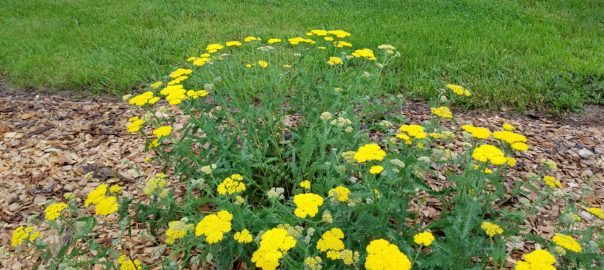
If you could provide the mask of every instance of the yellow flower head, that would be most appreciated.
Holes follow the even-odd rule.
[[[375,61],[376,59],[376,58],[373,51],[371,49],[365,48],[364,49],[360,49],[356,50],[352,53],[352,56],[356,58],[364,58],[371,61]]]
[[[275,270],[279,266],[281,258],[286,255],[288,251],[296,245],[296,239],[290,235],[289,235],[287,230],[283,228],[274,228],[269,230],[262,235],[259,247],[252,255],[251,261],[259,268],[265,270]]]
[[[371,173],[369,174],[379,174],[384,170],[383,166],[377,165],[375,165],[371,167],[369,172]]]
[[[587,208],[587,211],[593,215],[601,219],[604,219],[604,215],[603,211],[599,208]]]
[[[104,199],[107,192],[108,187],[107,184],[101,184],[88,194],[86,199],[85,202],[85,207],[89,206],[91,204],[96,204],[100,202],[100,201]]]
[[[120,270],[143,270],[141,261],[137,259],[133,260],[129,259],[126,255],[121,255],[118,259],[118,263],[120,266]]]
[[[446,87],[453,91],[456,95],[461,96],[470,96],[472,95],[470,91],[459,85],[451,84],[447,84]]]
[[[321,266],[322,260],[320,256],[315,256],[313,257],[309,257],[305,258],[304,262],[304,266],[310,270],[321,270],[322,268],[322,264]]]
[[[97,204],[95,209],[96,215],[109,215],[116,212],[118,210],[119,206],[117,199],[115,196],[108,196],[110,197],[106,197]]]
[[[396,136],[399,138],[404,140],[412,138],[419,139],[423,139],[427,137],[427,135],[424,130],[424,129],[421,125],[417,125],[413,124],[414,125],[402,125],[399,129],[400,133]],[[397,136],[399,135],[406,135],[404,136]]]
[[[224,44],[228,47],[238,47],[242,45],[242,43],[238,41],[229,41]]]
[[[271,38],[267,40],[268,45],[269,44],[273,44],[282,42],[282,40],[277,38]]]
[[[61,216],[62,211],[68,207],[69,206],[65,203],[54,203],[50,205],[45,209],[45,219],[48,220],[55,220]]]
[[[552,241],[558,246],[562,247],[573,252],[578,253],[582,251],[582,246],[571,236],[563,234],[557,233],[552,237]]]
[[[179,77],[189,75],[192,73],[192,69],[189,69],[179,68],[169,74],[170,77],[174,79]]]
[[[288,42],[292,45],[297,45],[301,43],[311,44],[315,44],[316,42],[310,39],[299,37],[296,37],[288,39]]]
[[[337,201],[342,202],[347,202],[349,199],[349,195],[351,192],[349,189],[343,186],[338,186],[328,191],[330,192],[328,192],[329,197],[332,197],[336,199]]]
[[[464,125],[460,127],[465,131],[471,134],[472,137],[479,139],[486,139],[490,137],[491,133],[488,128],[481,127],[477,127],[470,125]]]
[[[307,193],[303,194],[299,194],[295,195],[293,201],[296,206],[294,213],[297,217],[303,218],[310,217],[314,217],[318,213],[318,209],[323,203],[323,198],[317,194],[311,193]]]
[[[301,187],[307,190],[310,190],[311,188],[311,182],[309,180],[305,180],[303,181],[298,185]]]
[[[153,89],[156,89],[162,86],[163,82],[162,81],[158,81],[153,83],[149,86]]]
[[[129,104],[139,106],[143,106],[147,104],[149,104],[151,99],[154,98],[154,93],[149,91],[142,93],[133,97],[129,100]]]
[[[268,62],[263,60],[259,60],[258,63],[258,65],[262,68],[266,68],[270,65],[269,64]]]
[[[551,176],[545,176],[544,175],[543,180],[547,186],[549,186],[553,188],[560,188],[562,187],[561,182],[556,179],[555,177]]]
[[[34,231],[34,227],[32,226],[25,227],[23,226],[19,226],[13,231],[11,239],[11,245],[12,247],[16,247],[23,244],[23,243],[35,241],[39,236],[40,233],[38,231]]]
[[[341,259],[341,252],[345,248],[344,243],[341,239],[344,239],[344,234],[341,229],[337,228],[333,228],[330,230],[325,232],[322,236],[318,241],[316,247],[320,251],[326,253],[327,257],[333,260]]]
[[[494,133],[493,131],[493,136],[497,139],[505,142],[511,145],[517,142],[526,143],[527,139],[524,135],[509,131],[495,131]]]
[[[352,47],[352,44],[348,42],[342,41],[338,41],[333,44],[338,48],[348,47]]]
[[[433,242],[435,238],[431,232],[427,231],[426,231],[414,235],[414,242],[419,245],[426,246],[430,246],[432,242]]]
[[[119,185],[117,184],[113,184],[115,185],[110,186],[109,191],[112,193],[117,193],[121,191],[122,189],[123,188]]]
[[[343,30],[331,30],[327,31],[327,34],[336,36],[338,38],[345,38],[351,36],[351,34],[350,33]]]
[[[372,143],[371,144],[367,144],[362,146],[358,149],[354,155],[354,160],[359,163],[364,163],[368,161],[374,161],[372,160],[381,161],[385,158],[386,152],[382,150],[378,144]]]
[[[501,235],[504,231],[500,226],[494,223],[488,222],[489,221],[484,221],[481,225],[481,227],[489,237],[492,237],[496,235]]]
[[[453,116],[452,113],[448,107],[442,106],[441,107],[435,108],[431,108],[431,110],[432,114],[442,118],[451,119],[452,119]]]
[[[252,242],[253,238],[253,237],[250,232],[246,229],[243,230],[235,233],[233,239],[239,243],[248,243]]]
[[[243,178],[238,174],[234,174],[229,177],[225,178],[218,186],[217,188],[217,192],[221,195],[238,193],[242,192],[246,190],[246,186],[243,182]]]
[[[137,116],[134,116],[127,121],[129,122],[127,125],[127,131],[130,133],[134,133],[139,131],[144,123],[146,122]]]
[[[153,131],[153,134],[159,139],[163,137],[166,137],[170,135],[172,131],[172,127],[170,126],[161,126]]]
[[[207,53],[214,53],[224,48],[224,46],[220,44],[210,44],[206,46],[206,49]]]
[[[514,126],[508,123],[504,123],[502,126],[503,129],[507,131],[512,131],[516,128]]]
[[[529,148],[527,144],[522,142],[515,142],[511,144],[511,148],[518,151],[522,151],[523,152],[528,150],[528,148]]]
[[[399,250],[397,246],[388,242],[386,239],[378,239],[370,242],[370,243],[366,248],[368,255],[365,261],[365,268],[368,270],[407,270],[411,269],[411,263],[407,256]]]
[[[524,255],[524,261],[518,261],[514,268],[517,270],[554,270],[556,269],[553,265],[556,261],[555,257],[546,250],[538,249]]]
[[[509,160],[505,156],[502,150],[501,150],[495,146],[487,144],[484,144],[474,149],[472,153],[472,157],[476,160],[482,162],[489,162],[495,165],[500,165],[505,164]]]
[[[244,42],[260,41],[262,39],[254,36],[248,36],[244,38]]]
[[[188,228],[187,224],[185,222],[181,221],[173,221],[169,223],[169,226],[165,233],[166,235],[166,243],[168,244],[172,244],[178,239],[182,239],[186,235]]]
[[[165,185],[167,184],[166,176],[162,173],[157,173],[156,176],[148,180],[145,187],[143,191],[145,195],[151,195],[155,193],[160,193]]]
[[[345,265],[351,265],[359,261],[360,257],[360,255],[358,251],[354,251],[349,249],[345,249],[340,252],[340,253],[341,258],[340,258]]]
[[[227,211],[223,210],[215,214],[211,214],[204,217],[197,225],[195,231],[195,236],[205,236],[206,240],[209,244],[213,244],[218,242],[222,240],[224,233],[231,231],[231,221],[233,217],[231,213]]]
[[[339,65],[343,64],[342,58],[340,57],[329,57],[329,61],[328,59],[327,64],[332,65]]]

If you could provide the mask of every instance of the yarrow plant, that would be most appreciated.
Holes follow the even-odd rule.
[[[433,118],[420,123],[411,122],[394,112],[401,100],[381,97],[385,89],[398,90],[398,80],[392,77],[391,63],[400,60],[400,54],[394,46],[386,44],[373,48],[353,44],[351,34],[343,30],[312,29],[304,34],[292,37],[260,37],[251,35],[200,46],[203,50],[183,59],[183,63],[163,78],[125,99],[138,113],[124,119],[126,131],[145,138],[145,148],[153,157],[145,161],[155,163],[164,170],[148,176],[128,188],[141,191],[130,197],[123,186],[100,184],[81,198],[73,194],[47,206],[44,220],[18,227],[14,230],[11,243],[14,248],[40,252],[39,265],[49,269],[93,268],[97,264],[109,269],[188,269],[202,265],[219,269],[464,269],[509,268],[526,269],[585,268],[600,266],[598,240],[602,241],[600,220],[596,218],[583,229],[560,225],[554,237],[529,233],[523,222],[537,210],[529,203],[518,203],[533,193],[539,194],[539,202],[548,202],[554,188],[563,188],[563,179],[551,178],[555,166],[544,166],[535,180],[513,181],[507,177],[531,143],[517,128],[505,122],[500,131],[459,123],[449,105],[477,96],[461,85],[444,83],[439,95],[429,102]],[[143,231],[143,237],[160,252],[153,260],[130,249],[133,227]],[[595,205],[582,205],[596,217],[602,218],[602,211]],[[428,201],[439,210],[437,215],[425,215]],[[464,149],[448,149],[453,140],[463,140]]]

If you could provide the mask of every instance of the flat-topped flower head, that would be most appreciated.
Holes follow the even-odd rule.
[[[170,135],[172,131],[172,127],[170,126],[163,126],[156,128],[152,133],[159,139],[163,137],[166,137]]]
[[[328,65],[339,65],[343,64],[342,58],[340,57],[329,57],[329,60],[327,62]]]
[[[233,237],[235,241],[236,241],[239,243],[248,243],[252,242],[253,238],[253,237],[250,232],[246,229],[243,230],[235,233]]]
[[[470,96],[472,95],[470,91],[459,85],[453,84],[447,84],[446,87],[448,88],[456,94],[456,95],[461,96]]]
[[[126,255],[121,255],[118,259],[118,263],[120,267],[120,270],[143,270],[141,261],[137,259],[133,260],[129,259],[130,258]]]
[[[224,46],[220,44],[210,44],[206,46],[206,49],[207,53],[215,53],[224,48]]]
[[[174,79],[179,77],[188,75],[192,74],[193,70],[191,69],[177,68],[179,69],[177,69],[169,74],[169,78],[170,77]]]
[[[288,251],[292,249],[296,244],[296,239],[290,235],[289,235],[287,230],[283,228],[273,228],[262,234],[259,247],[252,255],[251,261],[259,268],[265,270],[275,270],[279,266],[281,258],[286,255]]]
[[[384,239],[378,239],[370,242],[370,244],[365,248],[368,254],[364,265],[367,270],[407,270],[411,269],[411,263],[407,256],[399,250],[397,246]]]
[[[399,129],[400,132],[411,138],[419,139],[423,139],[427,137],[427,135],[424,130],[423,126],[414,124],[410,125],[402,125]]]
[[[375,165],[371,167],[369,171],[371,175],[372,174],[380,174],[384,169],[384,167],[380,165]]]
[[[503,141],[511,145],[517,142],[526,143],[527,139],[524,135],[510,131],[495,131],[494,133],[493,131],[493,136],[497,139],[501,141]]]
[[[195,231],[195,236],[205,236],[208,244],[213,244],[218,242],[223,239],[224,234],[231,231],[231,221],[233,217],[231,213],[227,211],[223,210],[217,213],[208,215],[203,218],[197,225]]]
[[[347,202],[349,199],[349,195],[351,192],[349,189],[343,186],[338,186],[334,188],[330,190],[329,189],[328,195],[333,198],[340,202]]]
[[[364,58],[371,61],[375,61],[377,59],[374,54],[373,50],[366,48],[362,49],[355,50],[352,54],[352,56],[356,58]]]
[[[228,47],[238,47],[242,45],[243,44],[239,41],[229,41],[224,44]]]
[[[582,246],[571,236],[563,234],[557,233],[552,237],[552,240],[556,245],[576,253],[578,253],[582,251]]]
[[[427,231],[419,233],[418,233],[414,235],[414,242],[419,245],[426,246],[426,247],[431,245],[435,238],[431,232]]]
[[[323,203],[323,198],[317,194],[311,193],[307,193],[303,194],[298,194],[294,196],[293,201],[296,206],[294,213],[297,217],[303,218],[310,217],[314,217],[318,213],[318,209]]]
[[[116,212],[119,209],[119,205],[117,201],[117,197],[113,196],[108,196],[110,197],[106,197],[97,204],[95,210],[96,215],[109,215]]]
[[[555,178],[556,177],[546,175],[546,176],[543,177],[543,180],[546,185],[551,187],[554,188],[561,188],[562,186],[560,181]]]
[[[451,111],[448,107],[442,106],[441,107],[435,108],[431,108],[431,112],[432,114],[442,118],[451,119],[452,119],[453,116]]]
[[[300,182],[299,186],[304,189],[306,190],[310,190],[311,188],[311,182],[309,180],[305,180],[301,182]]]
[[[514,269],[517,270],[555,270],[554,264],[556,261],[555,257],[552,254],[545,250],[540,249],[536,249],[536,250],[524,255],[524,261],[518,261]]]
[[[344,234],[342,230],[338,228],[333,228],[324,233],[318,241],[316,247],[320,251],[326,253],[327,257],[333,260],[341,259],[341,252],[345,247],[343,240],[344,238]]]
[[[186,234],[188,230],[188,226],[185,222],[181,221],[171,221],[173,222],[169,222],[169,226],[165,233],[166,237],[166,240],[165,240],[167,244],[172,244],[178,239],[183,239]]]
[[[491,133],[488,128],[481,127],[477,127],[470,125],[462,125],[461,128],[465,131],[469,133],[472,137],[479,139],[486,139],[490,137]]]
[[[492,237],[496,235],[500,235],[503,234],[504,230],[498,225],[494,223],[488,221],[484,221],[481,225],[481,227],[489,237]]]
[[[90,204],[94,204],[93,205],[98,203],[105,198],[108,189],[108,185],[106,184],[101,184],[88,194],[86,199],[85,202],[85,207],[89,206]]]
[[[22,245],[22,244],[35,241],[39,236],[41,234],[37,231],[35,231],[33,226],[23,227],[25,226],[20,226],[16,228],[15,228],[12,234],[11,241],[11,245],[12,247],[16,247]]]
[[[472,157],[476,160],[482,162],[489,162],[495,165],[500,165],[504,164],[509,161],[505,156],[503,151],[495,146],[487,144],[484,144],[474,149],[472,153]]]
[[[378,144],[372,143],[371,144],[367,144],[362,146],[355,152],[354,156],[354,160],[359,163],[364,163],[368,161],[381,161],[385,158],[386,152],[382,150]]]
[[[217,188],[217,192],[221,195],[238,193],[242,192],[246,190],[246,186],[243,182],[243,178],[238,174],[234,174],[229,177],[225,178],[218,186]]]
[[[48,220],[55,220],[61,216],[62,211],[68,207],[69,206],[65,203],[54,203],[50,205],[45,209],[45,219]]]
[[[599,218],[600,219],[604,219],[604,212],[599,208],[595,208],[596,207],[592,208],[587,208],[587,211],[591,214]]]

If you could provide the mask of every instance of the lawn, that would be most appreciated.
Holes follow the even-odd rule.
[[[178,1],[80,1],[72,0],[40,1],[4,0],[0,9],[0,73],[18,88],[70,90],[120,94],[132,92],[149,82],[159,78],[183,63],[187,56],[199,54],[208,42],[222,42],[252,34],[266,38],[298,36],[313,28],[343,29],[353,33],[349,40],[357,47],[373,47],[385,43],[395,45],[403,55],[396,64],[399,87],[387,90],[415,99],[429,98],[447,82],[463,84],[479,95],[467,105],[474,107],[524,109],[533,108],[558,111],[579,109],[583,103],[604,103],[604,2],[599,0],[549,1],[483,1],[479,0],[433,1],[199,1],[188,0]]]

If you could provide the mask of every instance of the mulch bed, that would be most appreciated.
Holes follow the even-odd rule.
[[[109,98],[75,98],[67,94],[29,93],[12,93],[0,90],[0,245],[9,248],[12,229],[26,222],[32,216],[40,218],[47,200],[62,200],[64,192],[73,192],[82,202],[88,192],[99,184],[86,179],[84,175],[91,171],[100,182],[121,182],[127,192],[136,196],[141,186],[132,183],[142,183],[148,176],[160,171],[159,167],[143,162],[148,155],[144,151],[144,141],[140,136],[128,134],[125,129],[127,118],[135,114],[126,103]],[[458,124],[447,124],[456,131],[463,122],[496,130],[505,122],[513,124],[519,132],[527,136],[530,149],[518,158],[519,162],[509,177],[520,182],[527,173],[536,173],[541,159],[547,158],[556,161],[558,168],[555,175],[563,184],[562,193],[571,194],[574,200],[584,206],[598,207],[604,205],[604,110],[601,106],[587,107],[587,114],[550,117],[534,113],[515,114],[509,112],[487,111],[472,111],[455,114]],[[541,214],[527,221],[527,225],[538,234],[549,235],[554,233],[553,227],[565,202],[561,200],[542,210]],[[402,112],[410,122],[418,123],[431,117],[429,110],[423,103],[409,102]],[[0,267],[14,269],[30,269],[35,258],[20,258],[10,255],[0,259]],[[140,249],[140,254],[155,252],[154,248],[141,243],[134,243],[131,248]],[[586,223],[593,217],[584,211],[580,214]],[[152,262],[152,258],[146,258],[143,263]],[[426,215],[430,215],[432,211],[424,209]],[[452,148],[461,146],[453,143]]]

